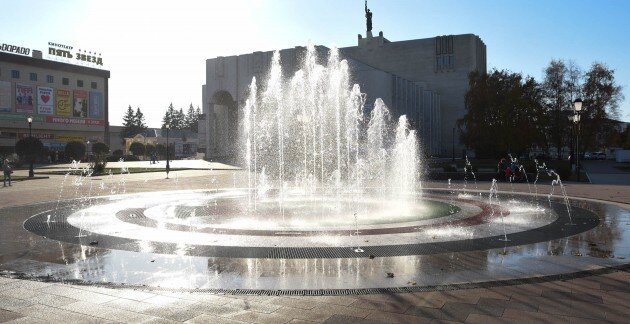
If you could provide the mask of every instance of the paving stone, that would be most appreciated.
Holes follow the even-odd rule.
[[[10,324],[41,324],[50,323],[46,321],[45,320],[33,317],[28,316],[24,316],[7,322],[3,322],[3,323]],[[1,323],[3,321],[1,320],[0,320]]]
[[[24,315],[22,314],[10,311],[11,310],[0,309],[0,322],[6,322],[20,318],[24,317]]]
[[[246,311],[241,308],[233,305],[225,304],[227,305],[218,305],[201,303],[197,303],[188,307],[189,309],[213,316],[230,317],[235,316]]]
[[[114,308],[119,309],[140,313],[147,309],[155,307],[156,305],[143,302],[132,300],[121,298],[108,302],[103,304],[103,305]]]
[[[238,321],[221,317],[204,314],[195,317],[191,319],[184,322],[184,323],[199,324],[204,324],[208,323],[217,324],[242,324],[243,322]]]
[[[59,308],[73,312],[91,316],[94,317],[107,318],[103,315],[110,313],[116,309],[102,305],[81,301],[77,301],[77,302],[65,305]]]
[[[61,285],[51,285],[38,290],[44,293],[61,296],[78,300],[83,301],[99,304],[108,302],[117,299],[117,297],[83,290],[77,289],[69,286]]]
[[[478,305],[491,306],[501,308],[510,308],[522,310],[527,311],[532,311],[534,312],[538,310],[538,308],[536,304],[523,301],[514,300],[514,301],[503,300],[488,298],[480,298]]]
[[[12,289],[2,290],[0,292],[0,296],[9,296],[14,298],[23,299],[27,300],[28,299],[37,295],[38,295],[38,292],[30,289],[20,288],[10,288]]]
[[[242,310],[249,310],[258,312],[263,313],[272,313],[283,306],[269,303],[262,303],[253,301],[239,300],[234,300],[224,306],[232,306]]]
[[[358,308],[348,307],[338,305],[325,304],[319,305],[312,309],[313,311],[320,312],[329,312],[332,314],[344,315],[352,317],[357,317],[364,318],[371,313],[371,310]]]
[[[13,311],[11,310],[15,310],[35,304],[34,303],[27,300],[26,300],[15,298],[8,296],[3,296],[1,297],[0,298],[0,309],[8,310]]]
[[[252,311],[247,311],[231,317],[231,319],[244,322],[251,323],[286,323],[292,320],[292,318],[276,314],[271,314],[263,313]]]
[[[175,307],[169,306],[159,306],[150,308],[143,311],[142,313],[145,314],[163,318],[174,321],[182,322],[190,319],[202,314],[201,312],[194,310]]]
[[[469,314],[468,309],[458,310],[458,309],[446,311],[442,309],[433,308],[429,307],[413,306],[404,314],[434,319],[463,322]]]
[[[506,318],[490,316],[486,315],[478,314],[470,314],[465,321],[465,323],[494,324],[494,323],[505,324],[512,324],[514,321],[514,319],[510,319]]]
[[[195,303],[194,301],[178,298],[166,296],[155,296],[143,300],[143,302],[160,306],[177,307],[186,307],[191,305]]]
[[[446,298],[439,299],[439,296],[432,295],[428,293],[408,293],[406,294],[395,294],[393,298],[397,301],[408,304],[412,306],[420,306],[425,307],[440,308],[444,305]]]
[[[322,322],[324,321],[334,314],[333,312],[324,310],[308,310],[289,307],[282,307],[273,313],[278,315],[293,319],[297,319],[315,322]]]
[[[384,302],[380,302],[365,300],[360,300],[350,305],[350,307],[361,308],[376,310],[394,313],[403,313],[409,309],[411,305],[406,303]]]
[[[464,303],[459,303],[447,302],[441,309],[443,312],[451,314],[457,314],[457,319],[463,321],[468,317],[459,318],[459,314],[478,314],[499,317],[504,313],[504,307],[493,305],[489,305],[479,304],[475,305]]]
[[[545,313],[537,312],[532,312],[524,311],[513,309],[506,309],[503,314],[502,317],[510,319],[516,322],[531,323],[569,323],[569,320],[564,317]]]
[[[302,320],[300,319],[294,319],[287,323],[292,324],[308,324],[317,323],[315,322]]]
[[[575,307],[573,303],[566,305],[568,304],[557,303],[553,304],[547,303],[540,303],[539,306],[539,312],[558,315],[562,315],[579,317],[601,319],[605,318],[605,311],[601,308],[603,304],[598,304],[596,305],[588,303],[581,303],[585,307],[581,308]]]
[[[590,294],[581,293],[577,293],[562,291],[556,291],[546,290],[542,292],[542,297],[554,299],[565,299],[581,301],[595,303],[601,303],[603,302],[601,297]]]
[[[425,324],[431,322],[432,319],[428,318],[410,315],[377,311],[372,313],[365,318],[369,320],[374,320],[389,323],[398,323],[403,324],[410,323]]]
[[[82,323],[89,322],[93,323],[100,322],[106,322],[106,320],[57,308],[41,305],[34,305],[22,308],[16,311],[26,316],[30,316],[42,319],[48,322],[67,323]]]
[[[384,322],[373,320],[371,320],[363,318],[355,317],[344,315],[333,315],[323,323],[328,324],[381,324]]]
[[[267,303],[275,305],[305,309],[312,309],[318,304],[315,302],[295,298],[278,297],[268,302]]]
[[[345,306],[348,306],[357,300],[354,296],[303,296],[299,297],[295,296],[286,296],[289,298],[303,300],[310,302],[317,303],[326,303]]]

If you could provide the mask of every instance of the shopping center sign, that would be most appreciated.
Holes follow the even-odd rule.
[[[67,124],[80,125],[92,125],[101,126],[105,125],[104,120],[99,120],[80,118],[54,117],[56,116],[46,116],[46,122],[51,123]]]
[[[0,43],[0,50],[6,52],[24,55],[28,55],[27,56],[31,54],[31,49],[29,48],[16,46],[10,44]]]

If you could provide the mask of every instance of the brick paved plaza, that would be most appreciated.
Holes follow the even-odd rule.
[[[532,283],[492,286],[479,288],[418,292],[331,296],[270,296],[214,294],[154,288],[132,288],[66,284],[62,283],[17,279],[5,272],[0,278],[0,322],[23,323],[56,322],[137,322],[242,323],[447,323],[451,322],[484,323],[504,322],[519,323],[543,322],[550,323],[573,323],[626,322],[630,312],[630,274],[626,266],[566,280],[540,280]],[[167,180],[162,173],[145,173],[125,175],[125,189],[127,193],[181,189],[229,188],[239,181],[240,171],[222,170],[192,170],[173,172]],[[76,197],[76,193],[69,190],[60,192],[59,187],[64,177],[52,175],[49,179],[15,182],[12,187],[0,188],[0,204],[1,208]],[[570,196],[614,202],[625,208],[630,207],[630,186],[575,184],[569,183],[566,188]],[[119,182],[121,175],[110,177],[95,177],[89,181],[100,182]],[[27,252],[15,248],[14,255],[0,254],[0,262],[19,258],[18,254]],[[447,184],[424,182],[423,188],[443,188]],[[514,184],[514,191],[527,191],[526,184]],[[479,183],[480,188],[490,187],[490,183]],[[629,224],[618,224],[625,227]]]

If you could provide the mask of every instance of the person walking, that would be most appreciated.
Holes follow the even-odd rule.
[[[3,186],[6,187],[7,179],[8,179],[9,186],[12,186],[11,181],[11,175],[13,171],[9,163],[8,159],[4,159],[3,165],[2,166],[4,177],[4,179]]]

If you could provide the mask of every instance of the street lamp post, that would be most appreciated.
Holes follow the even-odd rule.
[[[573,107],[575,111],[573,122],[576,124],[576,162],[577,180],[579,183],[580,179],[580,167],[579,160],[580,162],[579,147],[580,125],[580,116],[582,108],[582,100],[579,98],[573,102]]]
[[[33,161],[34,157],[30,155],[29,177],[29,178],[33,178],[34,176],[34,172]],[[27,119],[29,127],[29,136],[31,144],[32,146],[32,123],[33,119],[30,115]]]
[[[170,171],[169,156],[169,134],[170,124],[166,124],[165,126],[166,130],[166,139],[167,137],[166,144],[166,170],[167,180]]]

